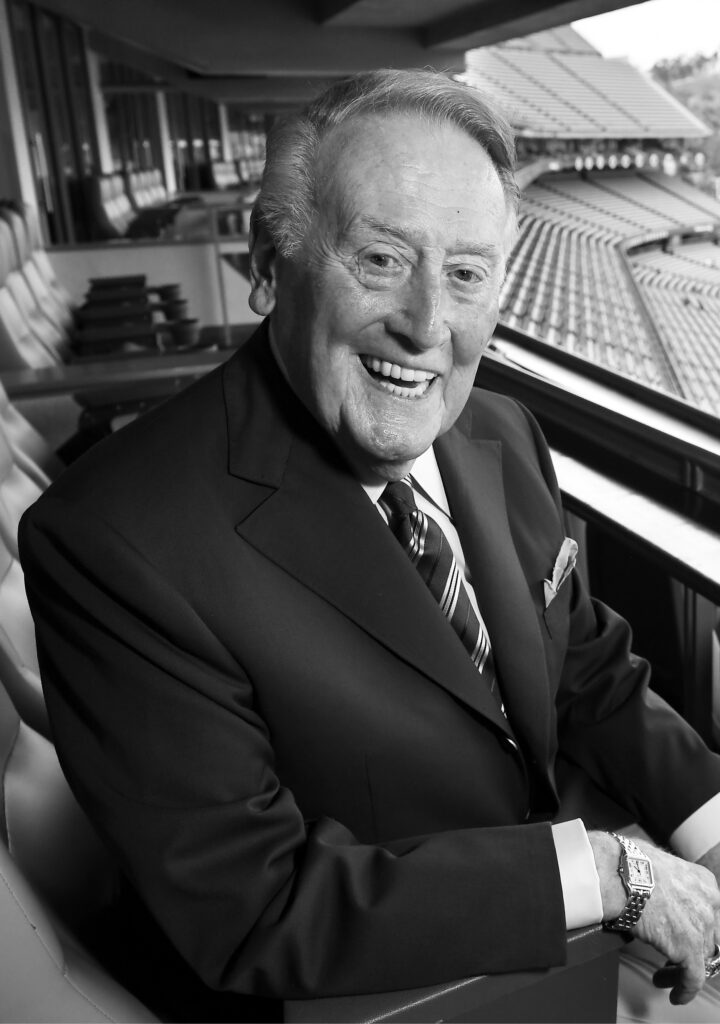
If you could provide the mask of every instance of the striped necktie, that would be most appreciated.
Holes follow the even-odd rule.
[[[413,495],[411,477],[406,477],[401,481],[388,484],[378,501],[386,513],[391,530],[399,541],[463,643],[504,714],[494,669],[490,642],[484,623],[473,607],[449,542],[438,523],[418,508]]]

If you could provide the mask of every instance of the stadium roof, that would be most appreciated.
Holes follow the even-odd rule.
[[[631,5],[641,0],[491,0],[258,0],[82,0],[29,0],[44,9],[60,14],[88,29],[91,48],[152,75],[165,84],[215,100],[239,103],[256,110],[295,105],[315,95],[328,78],[374,67],[414,67],[430,65],[439,69],[462,72],[466,50]]]
[[[710,130],[650,77],[622,59],[606,59],[573,29],[567,26],[467,52],[464,80],[497,96],[520,134],[529,137],[587,139],[690,139],[708,137]]]

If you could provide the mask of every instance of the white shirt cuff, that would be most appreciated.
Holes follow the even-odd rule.
[[[584,825],[579,818],[570,821],[552,825],[552,832],[558,862],[566,916],[566,926],[568,930],[584,927],[601,922],[603,917],[600,883],[591,846]]]
[[[676,853],[686,860],[694,862],[720,842],[720,794],[717,794],[698,809],[673,832],[670,837],[670,845]]]

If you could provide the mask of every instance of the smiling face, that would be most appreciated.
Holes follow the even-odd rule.
[[[273,337],[292,386],[303,403],[332,436],[363,482],[399,479],[438,436],[450,428],[468,399],[478,364],[494,328],[513,219],[495,168],[483,148],[453,124],[434,125],[409,114],[357,119],[334,130],[322,145],[317,166],[317,213],[300,249],[288,259],[276,254],[263,228],[254,246],[255,284],[251,305],[259,314],[270,314]]]

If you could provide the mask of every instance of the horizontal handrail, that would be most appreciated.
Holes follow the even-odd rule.
[[[629,541],[633,547],[638,548],[672,577],[687,585],[720,606],[720,534],[693,522],[690,518],[667,508],[627,486],[617,483],[606,476],[559,452],[552,453],[566,509],[586,520],[600,525],[608,532]]]

